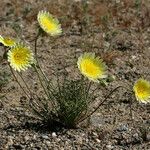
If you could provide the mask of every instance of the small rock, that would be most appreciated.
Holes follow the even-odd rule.
[[[76,138],[77,142],[76,140],[77,144],[82,145],[83,143],[83,141],[81,137],[78,137]]]
[[[106,148],[110,150],[114,148],[112,145],[108,144],[107,146],[106,144]]]
[[[60,138],[55,138],[57,139],[54,141],[59,142],[62,140]]]
[[[130,57],[134,60],[137,58],[135,57],[137,56],[133,55]]]
[[[89,143],[89,139],[87,137],[85,140],[86,143]]]
[[[13,141],[14,137],[10,136],[8,137],[8,141],[5,147],[7,150],[9,146],[12,145],[13,145],[14,142]]]
[[[42,135],[42,138],[44,139],[48,139],[50,138],[46,135]]]
[[[53,139],[54,138],[58,136],[57,135],[54,131],[52,134]]]
[[[19,131],[20,135],[21,134],[25,132],[22,130]]]
[[[117,129],[119,132],[128,131],[128,125],[126,124],[121,124],[123,125],[119,125],[121,126]]]
[[[146,137],[147,141],[150,141],[150,133],[146,135],[148,136]]]
[[[102,142],[98,139],[96,139],[96,142],[98,143]]]
[[[137,139],[139,138],[139,137],[138,133],[134,133],[136,134],[133,134],[133,137]]]
[[[98,137],[98,134],[95,132],[93,132],[93,136]]]
[[[33,135],[33,136],[34,141],[37,137],[36,135]]]
[[[52,143],[50,141],[46,141],[46,143],[48,147],[52,146]]]
[[[138,135],[140,134],[136,133],[134,134],[133,135],[133,139],[134,137],[133,141],[136,142],[140,142],[140,143],[144,140]]]
[[[27,141],[31,138],[27,135],[24,137],[25,141]]]

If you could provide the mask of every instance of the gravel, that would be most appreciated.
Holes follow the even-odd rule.
[[[51,68],[56,67],[55,64],[67,63],[72,64],[72,60],[74,61],[74,54],[78,55],[86,51],[94,52],[102,57],[108,66],[110,74],[115,75],[115,80],[106,87],[101,87],[100,92],[100,97],[97,101],[96,106],[101,99],[112,89],[121,85],[132,85],[140,76],[148,77],[150,65],[149,61],[150,55],[150,41],[149,37],[150,29],[149,8],[150,6],[148,0],[141,1],[141,5],[135,5],[135,0],[113,0],[111,1],[107,0],[102,2],[98,0],[88,1],[89,8],[88,11],[89,15],[87,18],[92,20],[91,27],[82,25],[86,18],[83,14],[81,5],[83,1],[79,0],[68,0],[68,5],[63,5],[66,0],[50,1],[32,0],[20,1],[16,1],[0,0],[0,12],[1,16],[0,21],[0,34],[9,36],[21,34],[21,38],[32,42],[35,35],[36,16],[38,11],[44,8],[49,10],[61,19],[64,31],[63,35],[57,38],[53,44],[48,37],[44,36],[38,42],[39,57],[43,70],[50,76],[53,72]],[[136,102],[134,98],[125,91],[121,90],[112,95],[87,122],[83,123],[76,129],[67,129],[58,127],[51,129],[46,127],[36,118],[26,110],[22,106],[27,100],[17,85],[13,78],[9,77],[9,82],[3,78],[3,84],[0,88],[0,150],[87,150],[150,150],[150,105],[143,105]],[[41,91],[34,77],[29,70],[28,74],[24,73],[25,79],[30,86],[39,94]],[[4,49],[0,49],[0,71],[10,73],[6,63],[2,58]],[[73,77],[76,76],[74,68],[68,67],[67,69]],[[132,98],[133,104],[129,105]],[[21,25],[22,30],[18,31]],[[31,48],[34,43],[31,42]],[[111,11],[111,15],[107,14]],[[103,22],[100,18],[104,18]]]

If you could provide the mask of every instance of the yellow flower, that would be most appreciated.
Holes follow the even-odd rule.
[[[77,64],[79,69],[81,73],[82,74],[91,80],[96,81],[94,82],[98,82],[99,79],[107,77],[106,72],[106,68],[107,68],[103,61],[103,60],[98,57],[97,56],[96,58],[94,53],[85,53],[79,57],[78,60]]]
[[[5,46],[6,46],[10,47],[15,45],[16,44],[16,40],[12,38],[6,37],[5,38],[0,35],[0,43],[1,43]]]
[[[40,11],[38,14],[37,18],[41,28],[46,32],[52,36],[60,35],[62,32],[61,25],[60,25],[58,20],[52,16],[49,12],[44,11]]]
[[[15,46],[11,48],[12,49],[8,51],[8,60],[10,63],[11,67],[15,70],[20,72],[21,70],[25,70],[29,67],[31,66],[31,65],[34,61],[33,54],[31,50],[29,50],[31,49],[27,47],[22,44],[16,44]]]
[[[140,79],[136,81],[134,85],[133,90],[135,93],[136,99],[141,102],[146,103],[150,101],[150,83],[148,81],[141,78]]]

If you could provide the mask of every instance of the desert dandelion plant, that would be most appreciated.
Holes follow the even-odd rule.
[[[23,71],[27,69],[27,68],[31,66],[31,65],[34,61],[33,54],[29,47],[26,47],[24,44],[20,43],[22,44],[17,44],[8,51],[8,60],[10,64],[10,65],[14,70],[19,71],[19,72],[23,70]]]
[[[82,74],[91,80],[96,81],[94,82],[98,82],[99,80],[99,79],[107,77],[106,72],[107,67],[106,66],[102,59],[101,60],[98,56],[97,58],[94,53],[85,53],[79,57],[78,60],[77,64],[79,69],[81,73]]]
[[[141,102],[144,103],[150,102],[150,82],[148,82],[148,81],[141,78],[137,80],[134,85],[133,89],[135,93],[136,99]]]
[[[52,16],[49,12],[44,11],[40,11],[38,14],[37,18],[41,28],[46,32],[52,36],[56,36],[61,34],[62,32],[61,25],[60,25],[58,20]]]
[[[15,45],[16,44],[16,40],[12,38],[8,37],[2,37],[0,34],[0,43],[1,43],[5,46],[10,47]]]

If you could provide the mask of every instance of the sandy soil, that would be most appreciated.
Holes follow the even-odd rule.
[[[52,78],[52,74],[55,69],[65,65],[69,65],[66,69],[72,77],[76,77],[79,73],[76,65],[77,57],[84,52],[94,52],[102,58],[107,63],[109,74],[114,76],[115,80],[106,87],[102,87],[99,92],[103,95],[93,105],[93,109],[103,97],[116,87],[120,85],[132,88],[133,84],[140,76],[150,80],[150,4],[149,0],[104,0],[90,0],[86,3],[82,0],[19,0],[0,0],[0,35],[5,36],[17,37],[25,41],[34,49],[34,41],[37,31],[37,13],[41,10],[47,10],[59,19],[62,25],[63,33],[60,37],[53,39],[47,35],[41,37],[38,41],[38,54],[41,65],[46,75]],[[22,106],[22,102],[27,100],[25,96],[13,78],[6,61],[2,59],[4,47],[0,46],[0,133],[0,149],[35,149],[74,150],[84,150],[88,149],[99,150],[148,150],[150,149],[150,105],[141,104],[136,101],[133,94],[132,96],[125,90],[121,89],[110,97],[110,99],[91,117],[89,126],[82,126],[77,129],[61,129],[52,131],[42,125],[26,110]],[[42,93],[32,69],[30,69],[23,74],[28,85],[39,94]],[[132,118],[130,112],[130,105],[132,110]],[[132,99],[133,104],[129,105]],[[70,65],[75,63],[75,66]]]

